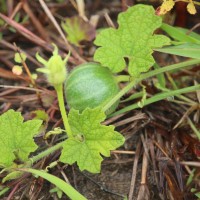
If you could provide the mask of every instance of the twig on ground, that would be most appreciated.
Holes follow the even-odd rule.
[[[37,18],[33,12],[32,11],[28,3],[28,1],[24,1],[23,4],[23,8],[30,18],[35,27],[39,33],[43,40],[48,41],[49,41],[49,37],[46,30],[43,27],[41,23]]]
[[[136,177],[137,173],[137,168],[140,155],[141,147],[141,141],[139,141],[136,149],[136,153],[135,155],[133,167],[132,174],[131,182],[130,187],[128,199],[131,200],[132,200],[135,188]]]
[[[142,134],[141,137],[143,144],[144,149],[145,149],[143,153],[142,169],[141,178],[141,183],[137,198],[137,200],[149,200],[150,198],[150,194],[149,189],[146,183],[147,177],[148,161],[148,149],[146,149],[146,141],[148,141],[143,139],[142,140],[143,136]]]

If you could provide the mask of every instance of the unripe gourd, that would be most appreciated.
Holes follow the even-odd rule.
[[[86,63],[76,67],[70,74],[69,74],[65,83],[65,94],[66,100],[70,108],[73,108],[81,112],[88,107],[90,108],[94,108],[99,106],[103,107],[107,103],[119,92],[119,87],[116,80],[114,76],[109,69],[100,65],[96,63]],[[117,107],[120,101],[118,101],[105,113],[109,114],[114,111]]]

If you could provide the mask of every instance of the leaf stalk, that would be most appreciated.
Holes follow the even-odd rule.
[[[160,68],[150,71],[139,76],[141,77],[134,79],[128,84],[115,96],[104,106],[102,110],[105,112],[107,110],[118,100],[125,94],[133,87],[141,81],[159,74],[174,70],[180,69],[186,67],[193,65],[198,64],[200,63],[200,59],[190,59],[192,60],[182,62],[180,63],[175,64]]]

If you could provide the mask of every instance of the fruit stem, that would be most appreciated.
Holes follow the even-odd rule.
[[[125,86],[122,90],[118,92],[118,94],[111,99],[103,108],[102,110],[105,112],[107,110],[119,99],[126,93],[136,84],[136,80],[132,80],[129,84]]]
[[[61,113],[61,114],[63,121],[65,129],[67,133],[68,137],[73,137],[73,135],[69,124],[67,115],[64,102],[63,93],[63,84],[59,84],[59,85],[54,86],[57,93],[58,100],[59,106]]]
[[[131,77],[128,75],[119,75],[115,77],[115,78],[118,83],[121,82],[129,82]]]
[[[200,63],[200,59],[191,59],[191,60],[175,64],[160,68],[153,70],[143,74],[141,74],[139,78],[134,79],[128,84],[115,96],[104,106],[102,110],[105,112],[108,109],[118,100],[125,94],[135,85],[143,80],[144,80],[153,76],[166,72],[173,70],[178,69]]]

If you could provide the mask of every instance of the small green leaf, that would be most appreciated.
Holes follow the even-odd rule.
[[[93,26],[88,22],[84,21],[81,17],[74,16],[76,17],[66,18],[64,23],[63,21],[61,25],[63,29],[67,34],[67,39],[73,44],[79,46],[79,43],[84,40],[89,41],[93,40],[95,36],[95,30]]]
[[[18,76],[22,74],[23,72],[22,66],[16,65],[14,65],[12,69],[12,73]]]
[[[32,72],[31,76],[33,80],[36,80],[38,76],[37,74],[33,73]]]
[[[61,190],[57,187],[54,188],[49,191],[51,193],[57,193],[58,198],[61,199],[63,194],[62,190]]]
[[[120,146],[124,143],[124,137],[119,133],[114,130],[114,126],[107,126],[99,124],[107,117],[100,108],[91,109],[87,108],[80,114],[77,110],[71,109],[69,115],[69,123],[73,133],[75,137],[67,139],[63,145],[62,155],[61,153],[60,161],[65,163],[72,164],[76,162],[81,170],[87,170],[93,173],[97,173],[100,172],[100,166],[103,159],[100,154],[109,158],[110,154],[110,150],[114,150]]]
[[[190,174],[187,180],[186,184],[187,186],[192,183],[192,182],[194,178],[195,169],[193,169]]]
[[[4,39],[3,38],[3,33],[0,33],[0,40]],[[1,19],[0,21],[0,27],[1,25]]]
[[[153,35],[154,31],[161,26],[162,22],[161,17],[155,15],[155,11],[152,6],[142,5],[137,5],[129,8],[126,12],[119,14],[118,18],[119,28],[117,29],[109,28],[104,30],[96,37],[95,44],[101,47],[96,50],[94,57],[94,60],[100,62],[104,66],[109,67],[114,73],[122,71],[126,66],[125,58],[129,59],[128,60],[128,68],[129,74],[135,77],[139,77],[140,73],[148,71],[155,61],[151,54],[153,53],[152,48],[161,47],[170,43],[170,39],[163,35]]]
[[[20,112],[15,112],[14,110],[10,110],[0,116],[0,141],[1,151],[0,162],[0,166],[7,167],[11,166],[13,163],[14,159],[19,159],[20,161],[24,161],[28,159],[30,152],[34,152],[37,148],[37,145],[34,143],[33,136],[38,133],[38,131],[43,121],[39,120],[31,120],[24,122]]]
[[[198,197],[199,200],[200,196],[200,192],[198,192],[194,194],[196,195],[194,196]]]
[[[15,57],[14,58],[15,62],[20,63],[21,63],[26,60],[26,54],[24,53],[20,53],[20,54],[19,56],[19,53],[15,53]],[[21,55],[21,58],[20,56]]]
[[[47,113],[43,110],[37,110],[30,112],[34,115],[34,119],[38,119],[42,120],[46,122],[49,120],[49,117]]]
[[[7,191],[9,191],[10,188],[8,187],[0,187],[0,197],[4,195]]]

